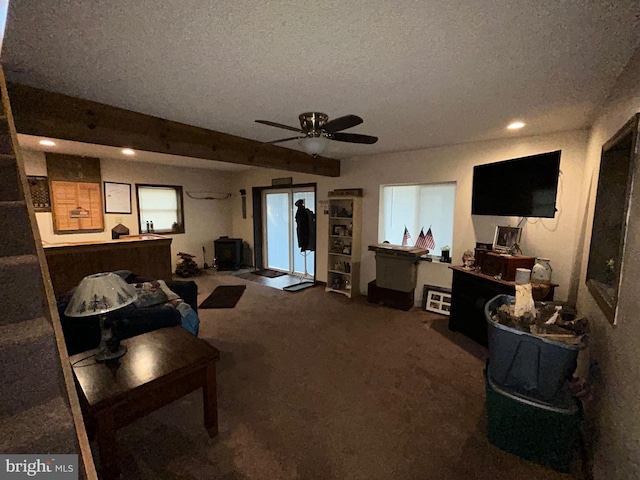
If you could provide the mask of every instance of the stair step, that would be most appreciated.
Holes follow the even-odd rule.
[[[21,255],[10,257],[0,257],[0,304],[2,308],[0,312],[0,326],[7,325],[43,316],[45,305],[45,300],[42,277],[37,255]]]
[[[10,345],[0,348],[0,362],[3,378],[11,379],[11,382],[0,382],[0,397],[2,401],[0,405],[0,419],[7,418],[40,404],[47,402],[63,393],[64,385],[60,368],[60,361],[54,336],[50,334],[25,343]]]
[[[25,343],[36,340],[46,335],[53,335],[53,327],[47,318],[43,317],[38,317],[33,319],[27,320],[17,323],[0,326],[0,349],[15,345],[19,345]]]
[[[0,201],[10,201],[21,200],[22,198],[21,190],[19,186],[19,178],[16,158],[12,155],[0,155]]]
[[[27,207],[25,201],[0,201],[0,257],[33,254],[36,252]]]
[[[7,123],[5,116],[4,118],[0,119],[0,154],[13,154],[14,152],[8,121]]]
[[[72,417],[65,399],[61,394],[59,396],[8,418],[0,419],[0,451],[6,454],[13,453],[32,454],[47,452],[54,452],[58,454],[69,453],[78,453],[78,446]],[[52,369],[48,368],[47,372]]]

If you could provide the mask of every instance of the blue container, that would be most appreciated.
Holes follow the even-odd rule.
[[[520,331],[498,323],[491,318],[501,305],[509,305],[514,300],[514,296],[501,294],[495,297],[485,305],[485,314],[488,325],[489,351],[491,366],[490,377],[492,382],[504,390],[552,405],[556,403],[566,389],[566,383],[576,369],[578,352],[586,346],[582,344],[572,345],[539,337],[530,333]]]

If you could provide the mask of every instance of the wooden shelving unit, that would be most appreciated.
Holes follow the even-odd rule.
[[[359,293],[359,283],[361,248],[362,198],[354,196],[329,197],[329,215],[327,282],[326,291],[339,293],[351,298]]]

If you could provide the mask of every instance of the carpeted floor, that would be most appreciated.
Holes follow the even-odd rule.
[[[264,480],[296,479],[433,480],[486,479],[562,479],[571,478],[514,457],[488,444],[485,433],[483,368],[486,350],[461,335],[449,333],[445,317],[416,310],[405,312],[367,303],[365,296],[354,300],[313,287],[295,295],[232,276],[209,274],[196,278],[201,302],[219,285],[248,285],[241,302],[232,310],[201,310],[200,336],[222,351],[218,366],[220,435],[209,440],[202,424],[202,401],[198,391],[118,431],[120,462],[125,479]]]

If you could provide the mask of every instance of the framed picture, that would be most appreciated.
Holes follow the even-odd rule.
[[[522,228],[518,227],[501,226],[497,226],[494,238],[493,247],[494,251],[508,252],[516,243],[520,244]]]
[[[27,176],[27,180],[29,185],[29,189],[35,212],[51,212],[51,204],[48,180],[46,176]]]
[[[446,315],[450,315],[451,297],[451,289],[447,288],[430,285],[424,285],[423,290],[422,306],[424,310]]]
[[[104,182],[105,213],[117,213],[130,214],[132,213],[131,200],[131,184],[126,183],[108,182]]]

